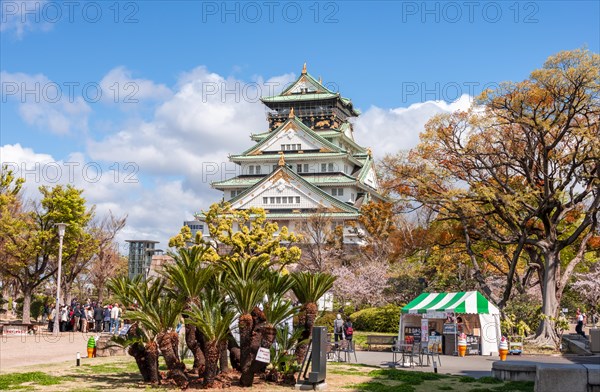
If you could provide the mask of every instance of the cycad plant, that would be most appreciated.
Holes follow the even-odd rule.
[[[292,289],[299,302],[302,304],[298,318],[298,324],[303,330],[302,338],[297,347],[296,352],[296,357],[299,364],[303,362],[307,352],[308,344],[318,312],[317,302],[325,293],[331,289],[336,278],[330,274],[317,272],[296,272],[291,275],[294,282]]]
[[[218,364],[220,357],[221,348],[226,341],[230,333],[229,329],[235,315],[231,307],[222,300],[220,295],[212,295],[207,295],[201,299],[199,304],[193,303],[190,308],[186,313],[188,317],[188,322],[194,325],[201,331],[205,338],[205,344],[206,364],[203,376],[203,386],[209,388],[213,387],[214,381],[218,371]]]
[[[269,259],[268,255],[261,256],[243,260],[229,260],[221,263],[221,268],[226,276],[227,287],[226,290],[234,306],[239,314],[238,324],[240,339],[241,362],[240,365],[241,371],[240,384],[243,386],[252,386],[254,375],[251,368],[252,361],[255,353],[252,352],[252,346],[254,323],[252,313],[263,300],[266,292],[266,284],[263,276],[268,267],[267,263]]]
[[[170,283],[171,295],[183,304],[184,310],[189,310],[191,305],[200,303],[204,288],[214,275],[214,270],[206,261],[210,248],[203,244],[195,245],[190,248],[179,248],[177,252],[169,252],[170,256],[174,259],[174,263],[164,265],[162,273],[166,280]],[[185,322],[185,338],[187,346],[194,356],[194,362],[191,373],[198,374],[203,371],[205,364],[205,357],[202,346],[203,337],[194,324]]]

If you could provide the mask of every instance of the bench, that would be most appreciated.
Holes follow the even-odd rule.
[[[393,336],[377,335],[367,335],[367,339],[366,343],[368,347],[369,352],[370,351],[372,345],[379,346],[389,346],[390,348],[396,343],[397,337]]]

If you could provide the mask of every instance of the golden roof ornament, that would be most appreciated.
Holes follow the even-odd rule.
[[[368,147],[367,150],[368,157],[369,155],[371,158],[372,154],[372,151],[370,147]]]
[[[280,167],[283,166],[285,166],[285,161],[284,152],[279,152],[280,156],[278,164]]]
[[[288,118],[293,119],[295,116],[293,106],[290,110],[290,112]]]
[[[307,74],[307,66],[306,61],[303,66],[302,72],[303,76],[305,74]]]

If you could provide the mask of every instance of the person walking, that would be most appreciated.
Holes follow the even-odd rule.
[[[95,325],[95,332],[101,332],[102,328],[103,316],[103,310],[100,306],[99,304],[96,304],[93,311],[93,317]]]
[[[77,332],[77,331],[81,330],[80,325],[81,319],[85,317],[82,307],[78,304],[75,308],[74,310],[73,319],[74,319],[73,324],[73,332]]]
[[[118,306],[118,303],[115,303],[110,313],[110,332],[114,334],[118,334],[119,320],[120,310]]]
[[[66,331],[69,318],[68,313],[69,313],[68,308],[67,306],[64,306],[61,311],[60,316],[60,330],[61,332],[65,332]]]
[[[343,327],[345,339],[349,341],[352,341],[353,335],[353,326],[350,317],[348,317],[345,322]]]
[[[584,315],[580,310],[580,308],[577,308],[576,313],[576,323],[577,321],[576,328],[576,333],[581,336],[585,338],[585,332],[583,331],[584,321]]]
[[[344,322],[342,318],[341,314],[338,313],[333,323],[334,335],[334,340],[337,347],[337,342],[343,340],[343,336]]]
[[[110,330],[110,326],[111,310],[109,306],[110,305],[105,305],[103,312],[103,317],[104,323],[103,332],[109,332]]]

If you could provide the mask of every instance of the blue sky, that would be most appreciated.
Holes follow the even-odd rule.
[[[412,147],[425,121],[433,114],[465,106],[472,95],[503,80],[522,80],[549,56],[560,51],[584,47],[599,53],[600,35],[600,9],[598,1],[482,1],[464,2],[408,1],[282,2],[120,1],[93,2],[1,1],[0,62],[2,93],[0,128],[1,160],[33,170],[39,162],[40,177],[29,172],[29,186],[47,183],[49,179],[84,187],[90,203],[97,204],[99,212],[129,213],[129,225],[123,236],[149,237],[163,242],[186,219],[221,196],[208,185],[211,162],[223,170],[228,153],[236,153],[249,145],[248,134],[265,129],[264,110],[256,100],[248,97],[246,86],[284,85],[298,75],[305,60],[310,73],[335,87],[365,113],[356,123],[358,142],[372,146],[378,155]],[[53,177],[48,164],[78,162],[71,177],[64,171]],[[206,95],[207,82],[227,91]],[[93,103],[98,86],[103,98]],[[82,167],[102,174],[82,173]],[[24,95],[23,87],[34,91]],[[136,102],[126,102],[129,94]],[[123,183],[125,177],[137,181]]]

